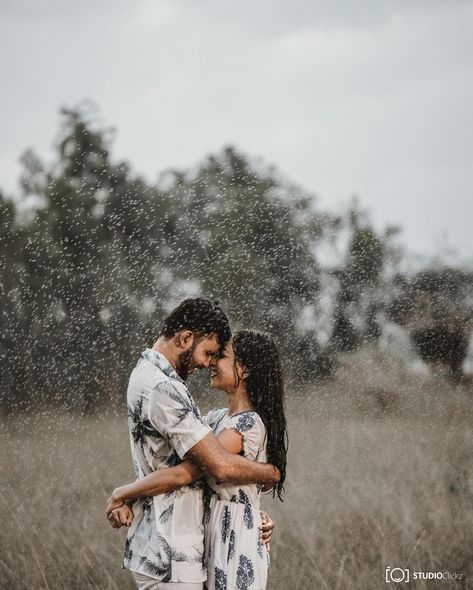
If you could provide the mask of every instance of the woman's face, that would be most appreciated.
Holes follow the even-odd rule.
[[[236,363],[232,344],[232,339],[230,339],[217,360],[211,365],[211,384],[212,388],[227,391],[231,391],[235,389],[238,384],[242,372],[240,366]]]

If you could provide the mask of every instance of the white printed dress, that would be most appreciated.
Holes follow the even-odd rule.
[[[207,565],[207,590],[264,590],[266,586],[269,561],[269,557],[265,547],[259,539],[259,530],[261,526],[260,507],[261,486],[252,484],[240,486],[223,483],[218,485],[213,478],[209,478],[204,496],[205,502],[205,553]],[[250,459],[266,463],[266,429],[261,419],[257,413],[248,410],[228,417],[228,409],[213,410],[204,418],[216,435],[225,429],[234,429],[243,435],[243,455]]]

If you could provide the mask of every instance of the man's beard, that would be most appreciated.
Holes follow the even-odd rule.
[[[195,348],[197,343],[194,343],[190,349],[186,351],[179,354],[178,358],[178,362],[176,367],[176,371],[181,378],[185,381],[192,369],[197,368],[202,368],[202,365],[193,364],[193,357]]]

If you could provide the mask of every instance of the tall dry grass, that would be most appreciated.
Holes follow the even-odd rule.
[[[270,589],[377,590],[385,586],[385,567],[408,567],[412,571],[455,571],[465,576],[461,581],[410,582],[405,588],[473,588],[473,391],[465,386],[454,387],[442,378],[416,378],[371,350],[346,358],[333,382],[309,385],[303,390],[292,390],[288,396],[290,447],[286,501],[282,504],[265,496],[264,504],[277,523],[271,554]],[[106,497],[115,485],[132,477],[125,413],[82,418],[69,414],[35,413],[2,421],[1,536],[0,587],[14,589],[134,588],[128,573],[120,568],[125,531],[113,531],[102,514]]]

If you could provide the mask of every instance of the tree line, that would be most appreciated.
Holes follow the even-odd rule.
[[[396,227],[377,231],[355,203],[342,215],[320,210],[314,197],[287,182],[278,171],[253,161],[231,146],[209,157],[194,171],[169,170],[154,185],[137,176],[127,163],[112,160],[112,134],[96,123],[88,111],[80,109],[62,109],[55,161],[46,167],[31,150],[22,155],[21,194],[14,200],[0,193],[0,292],[2,299],[0,354],[1,363],[0,404],[2,408],[26,408],[32,405],[64,405],[90,411],[104,403],[123,399],[129,372],[142,348],[155,340],[163,315],[186,295],[202,295],[219,300],[236,328],[249,326],[271,332],[277,338],[291,380],[331,378],[339,355],[378,339],[386,319],[406,327],[421,358],[447,363],[452,376],[459,377],[471,329],[473,272],[445,267],[427,268],[411,276],[399,272],[400,250],[395,246]],[[344,244],[336,262],[324,262],[321,250]]]

